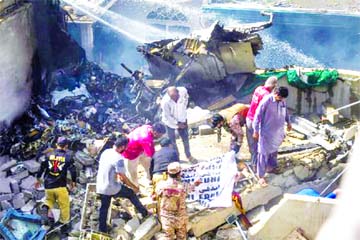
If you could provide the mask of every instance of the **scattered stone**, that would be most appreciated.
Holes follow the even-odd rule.
[[[283,187],[281,186],[284,186],[286,181],[287,177],[285,177],[282,175],[276,175],[269,181],[271,185]]]
[[[232,226],[229,228],[223,229],[219,229],[216,234],[216,239],[219,240],[237,240],[242,239],[241,233],[240,232],[236,227]]]
[[[5,194],[0,194],[0,201],[8,201],[12,199],[13,198],[13,194],[12,193],[9,193]]]
[[[41,164],[35,160],[29,160],[22,163],[24,164],[24,165],[27,170],[31,173],[37,173],[39,171]]]
[[[25,198],[32,199],[33,197],[33,192],[30,190],[22,190],[22,194],[23,193]]]
[[[213,129],[208,125],[200,125],[199,128],[199,135],[209,135],[214,133],[214,129]]]
[[[124,227],[125,230],[129,233],[134,233],[139,226],[140,226],[140,222],[138,218],[136,217],[133,218],[127,222],[125,226]]]
[[[33,190],[36,182],[37,180],[36,178],[32,176],[29,176],[27,177],[21,181],[21,182],[20,186],[22,190]]]
[[[13,159],[10,161],[6,162],[6,163],[1,165],[0,167],[0,171],[8,171],[8,170],[16,165],[17,165],[17,161]]]
[[[144,222],[138,227],[134,233],[134,240],[150,240],[155,234],[161,230],[161,226],[159,222],[156,217],[152,216],[148,218],[147,218],[145,222]]]
[[[286,177],[292,174],[293,174],[294,170],[293,172],[293,169],[292,169],[285,171],[283,174],[284,177]]]
[[[12,178],[18,181],[19,181],[27,177],[28,175],[29,177],[29,172],[27,170],[23,170],[23,171],[18,173],[14,175],[12,175]]]
[[[32,212],[32,211],[35,207],[35,202],[32,200],[28,201],[22,208],[21,206],[21,211],[29,213]]]
[[[16,194],[12,200],[12,204],[15,209],[19,209],[23,207],[26,204],[24,199],[24,195],[23,193],[19,193],[17,194]]]
[[[13,179],[10,181],[10,186],[13,193],[15,194],[20,192],[19,184],[17,180]]]
[[[10,193],[12,192],[10,186],[11,179],[7,178],[1,180],[0,189],[0,193]]]
[[[8,210],[6,209],[12,208],[12,205],[7,201],[5,200],[0,202],[1,208],[4,210]]]
[[[293,175],[291,175],[287,177],[284,185],[285,188],[288,188],[296,185],[300,183],[299,182],[295,176]]]
[[[313,177],[314,176],[314,172],[310,170],[307,166],[297,165],[299,166],[294,167],[294,171],[295,175],[300,181],[304,181],[309,179]]]

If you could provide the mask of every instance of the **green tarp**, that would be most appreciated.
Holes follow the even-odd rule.
[[[339,75],[337,71],[335,70],[328,70],[324,69],[326,70],[316,70],[309,72],[302,72],[303,76],[300,78],[296,70],[289,70],[287,71],[287,75],[288,83],[293,86],[301,89],[305,89],[317,87],[326,87],[328,88],[333,86],[336,82]]]

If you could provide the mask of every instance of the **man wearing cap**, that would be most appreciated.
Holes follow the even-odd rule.
[[[280,87],[275,89],[273,93],[264,97],[257,109],[255,114],[253,123],[254,133],[253,135],[254,139],[258,141],[258,155],[256,171],[259,178],[259,182],[262,186],[266,186],[267,184],[264,177],[265,173],[274,171],[277,166],[277,151],[285,136],[284,127],[286,121],[287,125],[287,130],[290,131],[292,129],[285,101],[288,95],[288,89],[285,87]]]
[[[35,189],[39,187],[41,183],[41,177],[44,172],[45,201],[45,205],[51,210],[56,202],[60,209],[60,223],[65,224],[69,223],[70,219],[70,204],[69,195],[68,191],[66,187],[67,183],[67,172],[70,172],[72,181],[71,180],[70,185],[71,189],[76,186],[76,170],[73,165],[73,161],[70,153],[67,151],[68,141],[65,137],[59,137],[57,141],[57,148],[52,152],[47,155],[45,159],[41,164],[40,169],[37,174],[37,181],[35,185]]]
[[[253,94],[249,110],[246,117],[246,124],[247,130],[246,135],[251,156],[251,162],[253,169],[256,169],[257,157],[257,142],[253,137],[253,126],[252,126],[256,110],[258,107],[262,99],[267,95],[271,93],[276,86],[278,81],[277,77],[273,76],[270,76],[266,81],[264,85],[256,88]]]
[[[172,86],[167,88],[167,92],[164,96],[161,101],[162,117],[162,121],[166,126],[167,134],[177,152],[178,150],[176,143],[176,139],[175,131],[176,129],[183,142],[185,154],[188,161],[193,162],[197,162],[192,156],[190,150],[188,130],[187,119],[187,109],[189,96],[186,88],[182,87],[176,87]]]
[[[227,131],[231,133],[231,138],[230,149],[238,153],[243,140],[244,133],[242,128],[245,124],[246,115],[249,109],[249,105],[238,103],[230,107],[222,110],[218,113],[213,116],[211,120],[211,128],[218,128],[219,140],[220,142],[221,132],[221,126]]]
[[[150,184],[150,167],[151,159],[155,153],[154,140],[160,138],[166,131],[165,126],[160,123],[156,123],[152,125],[144,125],[137,128],[130,132],[128,136],[129,141],[128,146],[122,153],[122,155],[125,159],[124,163],[125,163],[126,174],[135,186],[138,186],[138,180],[137,171],[138,163],[141,163],[145,170],[146,176]]]
[[[175,239],[180,240],[186,240],[187,236],[187,229],[186,227],[188,219],[186,209],[186,204],[185,200],[188,192],[193,191],[195,186],[197,186],[202,182],[199,180],[195,181],[193,185],[187,184],[182,183],[180,178],[181,168],[179,162],[173,162],[168,165],[167,169],[168,175],[168,180],[159,182],[156,188],[156,193],[160,198],[160,207],[159,215],[160,221],[162,225],[162,229],[165,234],[165,240],[171,240]]]
[[[129,141],[126,136],[121,136],[116,139],[112,148],[107,149],[102,153],[99,161],[99,165],[96,182],[96,191],[100,196],[101,204],[99,218],[99,231],[102,232],[107,233],[107,217],[112,198],[128,198],[143,218],[148,215],[148,211],[141,203],[136,195],[139,190],[139,188],[132,183],[125,175],[124,160],[123,156],[121,155],[127,147]]]

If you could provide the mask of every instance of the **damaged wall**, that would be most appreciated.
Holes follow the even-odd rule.
[[[30,100],[32,83],[31,74],[31,64],[34,52],[35,46],[33,26],[33,12],[31,4],[25,4],[13,12],[2,18],[0,18],[0,40],[1,44],[0,53],[0,93],[0,129],[2,124],[8,124],[21,114],[27,106]]]

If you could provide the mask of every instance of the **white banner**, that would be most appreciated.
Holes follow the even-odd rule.
[[[195,188],[194,192],[189,193],[188,198],[189,201],[199,201],[201,205],[208,208],[217,207],[230,207],[232,204],[232,194],[235,176],[237,172],[237,167],[235,159],[235,153],[232,151],[220,157],[217,157],[205,162],[201,162],[188,168],[182,170],[181,177],[183,182],[192,183],[200,178],[202,180],[202,184]]]

